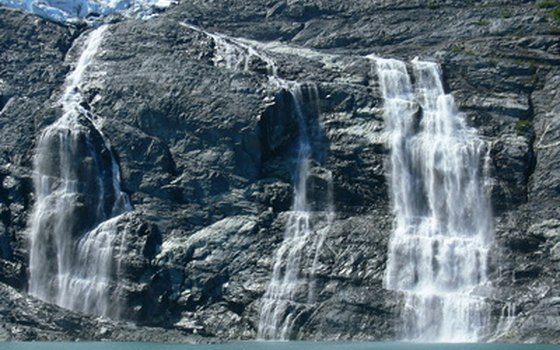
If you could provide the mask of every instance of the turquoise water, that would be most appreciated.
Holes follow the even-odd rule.
[[[146,343],[87,342],[61,343],[33,342],[11,342],[0,343],[0,350],[27,350],[36,349],[45,350],[49,349],[74,350],[180,350],[273,350],[397,350],[448,350],[548,350],[560,350],[560,345],[505,344],[447,344],[391,342],[387,343],[363,342],[243,342],[213,345],[168,344]]]

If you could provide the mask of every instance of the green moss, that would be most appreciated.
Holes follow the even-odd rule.
[[[549,14],[552,19],[556,24],[560,24],[560,0],[543,0],[538,3],[537,2],[537,7],[542,9],[546,9],[550,10]]]
[[[539,78],[537,74],[533,74],[533,76],[531,78],[530,82],[533,86],[537,84],[538,84],[539,80]]]
[[[551,15],[553,19],[556,23],[560,24],[560,7],[556,7],[551,13]]]
[[[454,46],[453,48],[452,46],[451,52],[455,53],[458,54],[456,53],[460,53],[462,52],[462,48],[458,47],[459,46]]]
[[[553,8],[557,6],[558,5],[558,1],[554,0],[541,0],[537,5],[537,7],[545,9]]]
[[[477,25],[482,26],[487,26],[491,23],[488,20],[482,19],[478,21],[477,24]]]
[[[538,61],[534,59],[528,58],[524,58],[526,59],[513,59],[515,60],[511,61],[517,65],[527,67],[535,71],[539,68],[540,65]]]
[[[515,131],[518,136],[522,136],[526,134],[532,129],[532,125],[531,121],[524,119],[520,119],[522,120],[517,121],[515,125]]]

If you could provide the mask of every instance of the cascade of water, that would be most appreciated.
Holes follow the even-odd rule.
[[[241,40],[237,40],[218,34],[212,34],[208,33],[213,39],[216,45],[216,54],[214,58],[215,65],[222,65],[229,69],[242,70],[246,71],[250,70],[251,64],[254,60],[260,60],[266,64],[266,71],[268,75],[275,76],[277,75],[277,67],[275,62],[269,57],[256,50],[251,46],[242,42]]]
[[[303,84],[296,82],[290,82],[272,75],[269,83],[279,86],[291,94],[293,102],[293,111],[297,121],[299,133],[296,166],[293,184],[294,194],[292,209],[289,213],[282,243],[275,254],[271,280],[263,297],[258,329],[258,339],[289,339],[298,315],[305,310],[305,304],[312,304],[316,301],[315,288],[315,277],[319,259],[319,255],[334,219],[334,213],[332,189],[332,174],[328,169],[324,177],[327,183],[326,194],[320,208],[311,208],[308,199],[308,183],[310,179],[310,166],[313,158],[321,162],[321,155],[314,154],[314,134],[319,127],[308,126],[309,113],[319,115],[319,97],[317,85],[309,83]],[[304,267],[310,267],[307,277],[301,277]],[[315,111],[307,111],[304,107],[315,106]],[[321,228],[314,226],[319,220],[323,224]],[[308,250],[309,246],[314,247],[313,251]],[[304,99],[304,89],[308,98]],[[322,213],[313,212],[319,209]]]
[[[496,327],[495,338],[505,335],[509,333],[516,319],[516,302],[506,302],[502,308],[500,318]]]
[[[72,272],[58,277],[60,281],[60,288],[56,302],[59,305],[72,310],[77,310],[88,314],[117,317],[112,311],[112,304],[109,299],[109,293],[112,289],[111,280],[114,261],[114,248],[118,234],[116,225],[120,217],[116,217],[101,223],[77,242],[77,251],[73,262]]]
[[[322,210],[326,219],[321,228],[316,229],[312,223],[314,218],[324,218],[320,215],[314,215],[308,201],[308,185],[312,158],[321,158],[312,153],[321,153],[321,150],[313,149],[313,133],[318,131],[308,125],[309,113],[319,117],[319,94],[316,84],[288,81],[279,77],[277,64],[271,57],[257,48],[258,43],[243,39],[229,37],[223,34],[211,33],[186,23],[179,24],[209,36],[215,43],[214,65],[241,72],[253,70],[255,61],[264,63],[265,69],[260,69],[269,76],[268,84],[289,93],[293,102],[293,113],[296,118],[298,129],[297,155],[296,166],[293,182],[294,198],[285,229],[283,242],[275,253],[272,276],[263,299],[258,328],[258,339],[288,339],[298,315],[304,308],[303,303],[315,303],[314,279],[317,269],[320,251],[334,219],[334,213],[332,193],[332,174],[327,171],[326,178],[328,182]],[[301,278],[302,270],[310,265],[309,277]],[[307,289],[307,298],[301,298],[301,291]],[[313,106],[314,110],[308,113],[309,108]],[[309,250],[310,245],[315,249]]]
[[[296,302],[298,289],[305,285],[307,281],[301,279],[300,275],[306,247],[309,243],[314,232],[311,223],[311,215],[307,195],[307,186],[312,149],[305,115],[303,111],[303,100],[302,85],[298,83],[291,83],[288,88],[293,98],[295,115],[297,119],[299,133],[296,169],[294,180],[294,197],[292,209],[289,215],[285,229],[283,242],[275,254],[272,277],[264,296],[260,316],[258,331],[258,337],[262,339],[288,339],[296,316],[297,307]],[[312,85],[312,92],[317,88]],[[314,97],[318,94],[309,94]]]
[[[385,119],[390,136],[391,158],[391,185],[395,217],[395,228],[389,246],[385,283],[388,289],[404,292],[405,302],[403,312],[403,338],[427,341],[474,341],[480,337],[488,322],[488,308],[483,298],[475,295],[476,289],[487,284],[486,265],[493,232],[491,212],[483,176],[483,157],[485,145],[465,123],[461,115],[457,111],[452,97],[444,93],[438,64],[412,60],[415,85],[414,89],[405,64],[401,61],[375,58],[384,104]]]
[[[34,181],[36,200],[29,222],[30,231],[29,292],[36,297],[70,309],[103,316],[116,316],[110,314],[109,283],[112,269],[113,247],[116,231],[114,223],[104,221],[131,209],[128,197],[121,191],[119,169],[108,142],[90,117],[91,113],[83,107],[83,97],[80,91],[85,72],[92,63],[101,43],[107,27],[101,26],[88,34],[82,51],[73,71],[68,75],[60,102],[63,114],[55,123],[45,129],[39,140],[34,158]]]
[[[215,54],[212,60],[215,65],[238,71],[250,71],[252,63],[257,60],[265,63],[266,73],[270,76],[277,77],[277,67],[276,63],[273,59],[257,50],[252,46],[241,39],[230,37],[220,33],[211,33],[191,24],[180,22],[179,24],[190,29],[203,33],[213,40],[215,47]]]

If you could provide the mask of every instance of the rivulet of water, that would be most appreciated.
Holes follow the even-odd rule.
[[[297,309],[296,294],[299,288],[308,283],[303,283],[301,274],[302,260],[305,255],[305,250],[312,242],[314,231],[311,224],[311,212],[308,205],[307,186],[312,151],[308,128],[303,110],[303,99],[302,84],[292,83],[288,87],[294,103],[294,113],[297,119],[299,134],[297,149],[296,169],[294,179],[294,198],[291,212],[289,214],[282,243],[275,253],[272,277],[264,297],[259,320],[258,337],[262,339],[288,339],[297,315]]]
[[[334,219],[332,188],[332,175],[327,171],[327,193],[319,216],[314,213],[308,202],[308,187],[311,163],[314,159],[314,153],[321,153],[321,150],[314,149],[313,134],[316,130],[310,130],[310,124],[308,120],[312,117],[306,112],[311,108],[315,117],[319,117],[319,94],[316,84],[288,81],[279,77],[277,64],[268,54],[260,49],[259,43],[244,39],[231,37],[221,34],[208,32],[198,27],[185,23],[178,24],[205,34],[214,41],[214,50],[213,63],[217,66],[236,71],[253,72],[255,64],[262,66],[258,71],[267,75],[269,86],[288,92],[291,98],[291,110],[283,111],[287,115],[295,115],[298,131],[298,137],[296,147],[296,159],[293,180],[294,198],[291,210],[288,215],[282,243],[274,254],[273,271],[267,290],[262,299],[257,338],[262,339],[289,339],[297,318],[305,309],[307,304],[313,304],[316,298],[314,280],[317,268],[319,254]],[[316,228],[313,223],[318,217],[325,218],[321,228]],[[303,277],[304,268],[310,268],[308,275]]]

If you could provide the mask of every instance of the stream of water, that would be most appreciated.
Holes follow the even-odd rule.
[[[184,23],[179,23],[183,26],[206,34],[215,42],[213,61],[216,66],[238,71],[249,71],[260,62],[264,63],[264,73],[269,77],[268,84],[276,89],[283,90],[291,95],[291,110],[282,111],[286,116],[291,115],[295,117],[298,130],[298,135],[294,153],[296,158],[293,179],[293,203],[287,219],[283,241],[275,253],[271,279],[262,300],[258,329],[258,339],[290,339],[297,318],[315,301],[314,284],[314,277],[319,254],[334,217],[332,201],[332,176],[329,171],[326,200],[321,211],[326,211],[325,220],[321,229],[316,229],[312,223],[318,217],[309,206],[308,189],[311,163],[322,150],[314,149],[313,135],[318,130],[311,130],[313,124],[308,121],[314,117],[319,119],[319,93],[316,85],[312,83],[289,81],[279,78],[277,64],[270,56],[254,47],[247,41],[205,31],[197,27]],[[303,269],[310,266],[308,276],[303,276]]]

